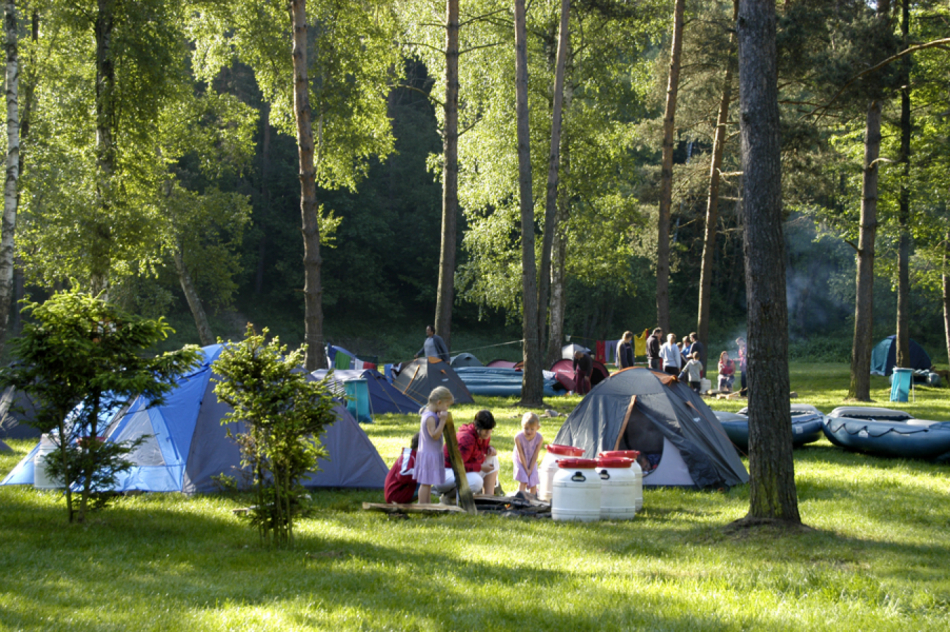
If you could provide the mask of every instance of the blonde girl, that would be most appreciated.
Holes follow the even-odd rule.
[[[536,495],[539,482],[538,465],[538,458],[543,438],[539,431],[540,427],[540,420],[537,414],[529,411],[522,416],[522,431],[515,436],[513,457],[515,474],[514,479],[519,482],[519,491],[526,491]]]
[[[419,483],[418,503],[428,505],[431,501],[431,486],[445,483],[445,474],[443,448],[443,432],[448,415],[448,408],[455,402],[452,393],[445,387],[440,386],[433,389],[429,396],[427,405],[421,414],[419,448],[416,458],[414,479]]]

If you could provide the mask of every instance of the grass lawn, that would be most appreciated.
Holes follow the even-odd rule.
[[[0,630],[515,630],[950,630],[950,466],[849,454],[824,441],[794,452],[801,517],[812,529],[789,534],[772,530],[729,532],[723,527],[748,511],[748,485],[726,491],[644,490],[644,508],[633,521],[574,524],[532,519],[456,516],[394,518],[360,510],[362,501],[382,502],[381,491],[318,491],[313,495],[316,513],[298,523],[295,551],[262,550],[256,533],[230,511],[249,502],[242,496],[137,495],[123,498],[85,525],[67,526],[61,496],[24,487],[0,487]],[[792,386],[798,402],[815,404],[826,413],[842,403],[849,375],[846,365],[792,365]],[[468,422],[479,407],[492,408],[499,423],[492,442],[507,457],[523,411],[513,401],[495,398],[453,408],[456,424]],[[385,416],[365,428],[388,465],[419,425],[416,416]],[[950,389],[919,388],[916,401],[897,406],[925,419],[950,419]],[[32,445],[28,441],[10,442],[17,453],[0,455],[0,475],[7,473]],[[872,398],[889,407],[887,381],[872,377]],[[563,418],[541,421],[545,440],[552,441]],[[552,408],[568,413],[579,398],[549,399]],[[502,485],[512,488],[510,459],[503,458]],[[737,411],[745,401],[712,402],[714,408]]]

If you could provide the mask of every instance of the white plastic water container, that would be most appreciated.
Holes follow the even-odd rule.
[[[558,460],[558,470],[554,477],[553,483],[551,509],[552,519],[556,521],[577,521],[592,522],[600,519],[602,481],[596,469],[597,460],[569,458]]]
[[[642,509],[643,503],[643,474],[642,469],[637,460],[641,452],[634,450],[619,450],[617,451],[608,451],[599,453],[597,458],[625,458],[633,460],[630,470],[634,478],[635,509],[638,513]]]
[[[34,469],[34,487],[38,489],[59,489],[63,487],[62,482],[49,475],[46,468],[46,460],[56,451],[57,447],[48,434],[42,434],[40,442],[37,452],[34,457],[33,461]]]
[[[538,467],[539,475],[538,499],[547,502],[551,501],[554,477],[558,469],[557,464],[558,460],[566,458],[575,458],[580,457],[585,453],[583,449],[574,447],[554,444],[549,444],[546,448],[546,453]]]
[[[701,378],[700,383],[700,393],[705,393],[711,390],[712,384],[710,380],[706,378]]]
[[[602,485],[600,519],[634,519],[636,512],[636,499],[637,477],[632,468],[636,463],[633,459],[620,457],[602,457],[597,459],[597,470],[600,476]]]

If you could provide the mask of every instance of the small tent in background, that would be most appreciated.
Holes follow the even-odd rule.
[[[512,369],[516,368],[520,364],[517,362],[501,359],[495,359],[491,361],[485,366],[492,368],[507,368]]]
[[[25,423],[28,419],[32,418],[35,413],[32,402],[27,394],[10,386],[5,390],[0,398],[0,438],[19,439],[39,438],[40,434],[39,430]]]
[[[872,352],[870,373],[874,375],[887,376],[892,373],[896,363],[896,336],[892,335],[884,339],[876,345]],[[901,368],[922,369],[930,369],[932,365],[931,359],[925,350],[913,340],[909,340],[910,356],[910,366]]]
[[[468,367],[480,367],[485,366],[472,353],[462,353],[452,358],[450,363],[453,368]]]
[[[619,371],[593,389],[571,413],[558,432],[554,443],[584,448],[587,459],[607,450],[638,450],[650,466],[644,468],[643,485],[651,486],[723,487],[748,482],[749,476],[735,449],[712,410],[684,383],[671,376],[637,367]]]
[[[218,487],[213,477],[223,474],[235,477],[239,485],[247,484],[249,476],[241,467],[238,445],[226,435],[229,428],[235,433],[242,431],[243,424],[221,425],[222,418],[232,409],[214,395],[211,365],[221,352],[222,344],[203,348],[204,360],[199,371],[181,378],[162,406],[150,406],[150,402],[140,397],[114,415],[104,434],[107,441],[124,442],[144,436],[147,440],[129,456],[134,465],[130,471],[120,475],[114,491],[194,492],[214,492]],[[321,460],[318,465],[321,471],[312,473],[303,484],[308,487],[343,487],[382,488],[388,469],[364,431],[341,404],[335,408],[337,419],[320,439],[329,454],[329,460]],[[33,458],[38,450],[39,445],[11,471],[1,484],[33,484]]]
[[[370,399],[369,406],[371,416],[389,413],[401,413],[405,414],[418,412],[419,405],[404,395],[389,383],[383,375],[375,370],[367,369],[362,371],[356,370],[334,370],[333,375],[336,386],[336,394],[342,397],[345,391],[343,384],[348,380],[357,379],[363,379],[367,381]],[[321,380],[327,374],[328,370],[318,370],[311,373],[316,379]]]
[[[582,351],[587,353],[591,353],[590,349],[581,345],[575,343],[571,343],[562,347],[562,359],[566,359],[571,360],[574,358],[574,354],[578,351]]]
[[[560,383],[568,390],[575,391],[573,359],[559,359],[551,366],[551,371],[556,374],[556,379]],[[609,377],[610,373],[606,366],[598,360],[593,359],[593,368],[591,378],[591,386],[595,386]]]
[[[451,391],[455,399],[455,403],[474,403],[472,396],[462,380],[449,364],[434,357],[423,357],[403,366],[398,375],[393,382],[393,386],[420,406],[425,405],[432,390],[439,386],[445,386]]]

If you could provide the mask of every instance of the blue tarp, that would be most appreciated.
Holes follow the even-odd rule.
[[[455,369],[460,378],[471,393],[486,396],[521,396],[523,372],[519,370],[497,367],[460,367]],[[567,393],[563,390],[555,390],[556,382],[552,373],[546,372],[544,380],[544,396],[554,396]]]

